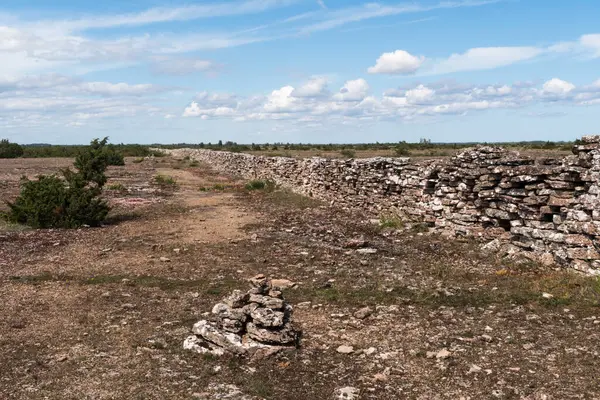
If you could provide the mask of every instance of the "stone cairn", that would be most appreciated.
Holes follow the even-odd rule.
[[[274,354],[282,350],[298,348],[300,340],[301,332],[293,323],[292,319],[293,307],[284,302],[282,294],[277,287],[273,287],[271,280],[262,275],[258,275],[250,279],[252,289],[245,293],[237,290],[214,306],[210,320],[201,320],[195,324],[192,329],[193,335],[186,338],[183,345],[185,349],[189,349],[202,354],[207,353],[217,355],[228,353],[240,356],[266,356]]]

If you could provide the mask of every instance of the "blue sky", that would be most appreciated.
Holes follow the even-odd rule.
[[[369,2],[354,0],[241,0],[213,1],[145,0],[119,1],[47,0],[3,0],[0,6],[0,136],[22,143],[86,143],[93,137],[110,136],[113,142],[152,143],[235,141],[241,143],[418,141],[421,137],[443,142],[470,141],[568,140],[600,132],[597,115],[600,110],[600,13],[597,0],[426,0],[410,2]]]

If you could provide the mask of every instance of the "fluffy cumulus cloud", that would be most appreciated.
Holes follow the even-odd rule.
[[[557,78],[553,78],[543,84],[543,92],[553,95],[566,95],[571,92],[575,89],[575,85],[571,83]]]
[[[363,100],[368,94],[369,90],[369,86],[367,82],[361,78],[362,79],[351,80],[347,81],[341,89],[332,97],[336,100],[341,101],[347,101],[351,102]]]
[[[397,50],[393,52],[384,53],[377,59],[376,64],[368,69],[368,72],[372,74],[411,74],[417,71],[421,66],[425,60],[425,57],[421,56],[415,56],[404,50]]]
[[[518,109],[550,102],[561,102],[565,105],[582,106],[600,103],[600,87],[597,82],[586,86],[578,87],[569,82],[554,78],[540,85],[518,82],[514,84],[471,85],[443,82],[420,84],[388,90],[379,96],[371,95],[368,83],[363,79],[350,80],[343,85],[338,92],[324,96],[302,96],[307,93],[299,88],[311,87],[315,83],[311,80],[302,84],[296,89],[292,86],[287,86],[274,90],[267,96],[256,96],[249,98],[202,93],[185,109],[183,115],[188,117],[215,118],[228,118],[239,121],[256,120],[287,120],[308,126],[337,121],[344,124],[366,120],[374,121],[381,120],[411,121],[439,116],[457,116],[494,109]],[[317,89],[307,92],[311,94],[320,93]]]
[[[329,94],[328,87],[327,89],[328,82],[327,78],[323,77],[313,77],[305,83],[299,87],[295,89],[292,94],[295,97],[320,97],[325,96]]]
[[[413,89],[407,90],[405,96],[407,103],[414,104],[422,104],[432,100],[434,97],[435,91],[421,84]]]

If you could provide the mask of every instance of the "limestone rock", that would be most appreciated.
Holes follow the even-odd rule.
[[[343,354],[349,354],[354,352],[354,348],[352,346],[346,345],[340,345],[336,350],[338,353]]]
[[[308,194],[337,207],[358,209],[365,213],[365,219],[369,220],[388,212],[415,223],[425,223],[450,237],[465,235],[474,236],[491,243],[486,248],[491,251],[499,251],[510,257],[521,255],[530,259],[546,253],[560,265],[590,274],[600,274],[600,255],[595,246],[600,237],[600,136],[586,136],[573,147],[573,155],[555,159],[530,157],[495,146],[480,146],[464,149],[450,159],[415,161],[397,158],[380,158],[349,160],[322,159],[286,159],[201,149],[180,149],[163,151],[179,158],[188,156],[192,159],[209,163],[220,171],[236,171],[249,178],[258,176],[271,179],[302,194]],[[262,274],[249,279],[253,286],[249,294],[265,296],[272,290],[285,290],[287,285],[269,279]],[[367,258],[379,252],[373,245],[358,237],[343,241],[341,245]]]
[[[252,318],[254,323],[262,327],[279,327],[283,326],[284,322],[284,313],[279,311],[275,311],[269,308],[257,308],[250,314]]]
[[[283,349],[298,347],[301,333],[292,322],[293,309],[291,305],[284,302],[281,292],[271,289],[271,281],[262,275],[252,278],[251,283],[253,287],[247,294],[238,290],[234,292],[212,308],[212,320],[202,320],[193,325],[192,331],[193,335],[185,339],[184,348],[200,353],[208,353],[220,355],[226,352],[241,356],[248,356],[256,359],[269,356]]]
[[[270,308],[275,310],[279,310],[283,308],[283,300],[279,298],[275,298],[268,296],[255,294],[251,294],[249,299],[251,303],[256,303],[262,306]]]
[[[228,305],[229,307],[234,308],[238,308],[242,307],[247,304],[247,303],[249,299],[249,294],[245,293],[242,292],[238,290],[234,290],[232,294],[225,299],[224,298],[224,303]]]
[[[277,330],[262,328],[255,324],[250,322],[246,326],[249,337],[262,343],[286,345],[292,345],[296,343],[299,338],[298,334],[293,327],[289,324],[284,325],[283,327]]]
[[[356,311],[353,315],[356,318],[361,320],[366,318],[370,316],[373,312],[373,310],[369,307],[365,307]]]

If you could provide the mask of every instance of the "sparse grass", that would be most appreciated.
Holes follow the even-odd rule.
[[[335,286],[331,288],[302,288],[286,293],[286,297],[295,302],[310,301],[317,303],[357,307],[367,305],[396,304],[400,303],[435,307],[486,307],[492,305],[536,305],[548,308],[563,306],[576,306],[580,309],[600,307],[600,278],[583,276],[565,271],[542,276],[508,275],[492,280],[485,285],[469,290],[454,290],[448,293],[432,288],[419,289],[399,286],[387,289],[376,287],[369,287],[354,289],[345,285]],[[551,293],[553,298],[543,298],[542,293]]]
[[[116,275],[99,275],[89,278],[82,278],[47,272],[43,272],[36,275],[14,276],[10,277],[11,280],[29,284],[39,284],[47,282],[68,282],[83,285],[104,285],[123,284],[131,286],[150,287],[158,288],[164,291],[182,289],[196,289],[208,296],[215,297],[226,295],[232,290],[239,287],[239,281],[232,279],[224,279],[216,285],[206,285],[206,279],[173,279],[157,276],[138,276]]]
[[[123,184],[119,183],[115,184],[111,184],[106,186],[107,191],[108,190],[115,191],[125,191],[126,189],[126,188]]]
[[[390,214],[388,215],[383,215],[380,217],[379,226],[382,228],[389,228],[400,229],[404,227],[405,225],[404,221],[399,217],[399,216]]]
[[[425,233],[429,232],[429,226],[426,224],[428,223],[416,223],[412,225],[410,229],[412,232],[419,233]]]
[[[174,178],[170,176],[158,174],[158,175],[154,176],[154,183],[164,188],[165,187],[175,187],[177,184]]]
[[[340,151],[340,153],[344,158],[348,158],[351,159],[356,157],[356,153],[354,150],[348,149],[344,149]]]
[[[270,157],[278,157],[293,158],[293,156],[290,152],[286,151],[284,152],[268,152],[264,154],[265,156]]]
[[[15,276],[11,276],[10,279],[14,281],[17,281],[30,284],[40,284],[46,282],[55,281],[53,282],[60,281],[66,281],[70,279],[63,276],[58,275],[54,275],[51,273],[46,271],[37,275]]]
[[[247,387],[251,394],[265,399],[273,398],[274,392],[272,387],[271,387],[268,379],[266,380],[260,377],[262,375],[251,375],[247,380],[244,386]]]
[[[194,168],[199,166],[201,164],[196,160],[192,160],[194,161],[189,162],[189,167],[190,167]]]
[[[275,190],[276,186],[275,182],[267,179],[268,180],[253,180],[249,182],[245,185],[245,189],[249,191],[257,190],[261,190],[269,192],[273,192]]]
[[[28,226],[20,224],[10,222],[6,213],[2,212],[0,212],[0,233],[5,232],[17,232],[26,230],[30,229]]]
[[[322,203],[319,200],[309,197],[298,194],[287,189],[280,189],[269,193],[269,199],[273,204],[278,205],[282,205],[301,209],[317,207]]]
[[[203,192],[218,191],[216,192],[229,191],[234,191],[239,190],[242,188],[238,185],[230,185],[218,183],[217,183],[210,186],[201,186],[197,189],[200,191]]]
[[[411,151],[407,148],[402,146],[397,146],[394,150],[394,155],[397,157],[407,157],[411,155]]]
[[[153,157],[162,158],[160,157],[164,157],[167,155],[161,151],[152,151],[151,154]]]

